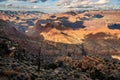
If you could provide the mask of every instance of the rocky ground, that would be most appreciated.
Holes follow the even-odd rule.
[[[77,59],[76,59],[70,54],[59,56],[58,54],[51,62],[51,57],[47,55],[43,55],[40,53],[36,55],[25,52],[24,48],[20,47],[18,43],[12,41],[7,38],[0,37],[0,76],[0,80],[119,80],[120,78],[120,60],[116,59],[113,59],[110,55],[105,57],[104,55],[102,56],[89,54],[85,55],[80,55],[82,56]],[[42,51],[42,48],[41,49]]]
[[[54,62],[48,63],[41,62],[40,64],[40,68],[38,71],[38,63],[36,63],[33,61],[27,60],[29,59],[19,61],[18,59],[7,57],[0,57],[0,80],[119,80],[120,78],[120,61],[111,59],[112,60],[108,60],[95,57],[88,56],[78,60],[73,60],[71,57],[65,56],[61,57],[58,57]],[[36,57],[35,58],[36,60]]]

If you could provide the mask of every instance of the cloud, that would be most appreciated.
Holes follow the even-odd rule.
[[[118,4],[120,4],[120,0],[0,0],[0,6],[1,4],[12,8],[13,6],[13,8],[26,9],[24,8],[28,9],[41,10],[45,12],[62,12],[76,10],[92,10],[107,9],[114,9],[112,8],[116,9],[120,9],[120,5]],[[6,2],[3,2],[4,1]]]
[[[58,6],[62,6],[69,5],[71,2],[71,0],[58,0],[58,2],[56,3]]]
[[[0,2],[7,1],[27,1],[32,3],[36,3],[40,1],[42,2],[46,2],[48,0],[0,0]]]
[[[70,6],[73,7],[81,7],[84,6],[82,7],[86,6],[90,6],[90,3],[94,4],[92,2],[92,0],[75,0],[71,2]]]
[[[105,4],[109,2],[109,0],[99,0],[99,1],[95,3],[97,4]]]
[[[30,2],[35,3],[39,2],[37,1],[39,0],[30,0]]]
[[[32,3],[36,3],[40,0],[10,0],[13,1],[27,1]]]
[[[75,8],[82,7],[88,7],[100,5],[103,5],[109,2],[109,0],[96,0],[98,1],[92,0],[58,0],[56,4],[59,6],[66,7],[71,7]]]
[[[5,0],[0,0],[0,2],[7,1]]]
[[[62,9],[66,9],[66,11],[69,10],[67,11],[72,11],[72,10],[76,11],[83,10],[95,10],[108,9],[113,9],[112,5],[111,4],[112,0],[58,0],[56,3],[56,5]]]

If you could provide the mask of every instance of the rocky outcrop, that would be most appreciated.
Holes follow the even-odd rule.
[[[81,58],[83,59],[75,60],[68,56],[64,56],[62,57],[57,57],[55,61],[55,62],[45,64],[44,62],[42,63],[40,67],[40,71],[37,71],[37,66],[35,62],[31,60],[26,60],[26,59],[21,61],[11,58],[0,57],[1,60],[0,65],[0,78],[1,80],[5,79],[7,80],[12,79],[16,79],[16,80],[20,79],[27,80],[32,80],[39,79],[43,80],[50,79],[54,80],[59,79],[65,79],[72,80],[70,79],[81,80],[95,80],[93,79],[102,80],[110,80],[110,79],[114,80],[118,80],[120,79],[119,74],[120,76],[120,71],[119,66],[120,68],[119,61],[117,60],[114,61],[113,59],[109,61],[104,59],[92,56],[88,56]],[[35,56],[34,58],[36,58]]]
[[[119,47],[120,43],[120,38],[117,37],[117,35],[112,35],[108,33],[100,32],[101,33],[91,34],[86,35],[85,39],[84,40],[84,44],[87,49],[88,49],[88,53],[91,53],[92,50],[92,54],[93,52],[96,56],[98,54],[105,55],[113,55],[111,54],[115,55],[113,54],[119,54],[120,45]]]
[[[32,51],[35,51],[36,54],[38,48],[39,48],[40,45],[38,45],[37,41],[41,41],[40,37],[41,38],[40,36],[39,39],[35,39],[34,37],[34,39],[25,35],[25,34],[19,32],[13,27],[12,23],[2,20],[0,20],[0,36],[3,37],[7,38],[21,45],[19,46],[25,48],[28,52],[32,53]],[[34,50],[31,50],[32,49]]]

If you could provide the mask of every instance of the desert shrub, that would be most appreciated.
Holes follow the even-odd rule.
[[[9,78],[9,80],[13,80],[13,78],[15,78],[18,74],[19,76],[19,72],[17,72],[13,70],[7,70],[3,71],[0,71],[0,76],[3,76]]]
[[[6,41],[0,43],[0,56],[4,56],[2,55],[7,54],[10,52],[6,43],[4,42]]]
[[[80,78],[80,74],[76,73],[74,75],[75,78]]]
[[[58,61],[57,63],[56,61],[56,65],[59,67],[62,67],[63,66],[63,62],[62,61]]]
[[[101,72],[98,70],[96,70],[90,74],[90,76],[92,79],[96,79],[103,80],[105,79],[105,75]]]
[[[116,80],[115,77],[111,76],[110,76],[106,79],[109,80]]]
[[[31,75],[31,80],[36,80],[36,79],[38,76],[34,74]]]
[[[14,58],[19,60],[20,61],[25,60],[26,55],[25,54],[25,50],[20,48],[16,50],[14,56]]]
[[[56,69],[58,66],[54,63],[51,63],[44,65],[44,69]]]

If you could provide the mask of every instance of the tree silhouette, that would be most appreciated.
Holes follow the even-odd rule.
[[[68,57],[71,57],[71,53],[69,51],[67,54]]]
[[[81,47],[82,55],[85,56],[88,54],[86,53],[84,45],[82,43]]]
[[[38,53],[37,64],[38,66],[37,71],[40,71],[40,67],[41,63],[40,63],[41,51],[41,46],[40,49]]]

